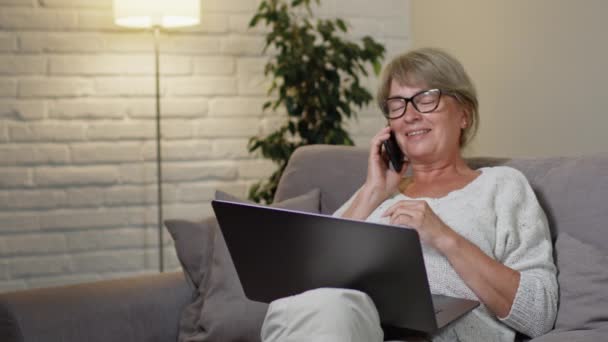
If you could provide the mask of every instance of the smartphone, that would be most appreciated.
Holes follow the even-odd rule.
[[[393,131],[391,131],[390,136],[388,140],[383,141],[383,145],[389,160],[390,166],[397,172],[401,172],[404,163],[405,155],[399,146],[396,139],[395,135]]]

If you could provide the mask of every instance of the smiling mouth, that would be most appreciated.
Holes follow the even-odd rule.
[[[405,135],[408,137],[415,136],[428,133],[429,131],[430,133],[430,129],[420,129],[422,130],[418,130],[410,132]]]

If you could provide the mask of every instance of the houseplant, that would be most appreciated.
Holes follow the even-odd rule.
[[[271,203],[280,177],[293,151],[300,146],[311,144],[334,144],[353,145],[353,141],[343,127],[344,120],[355,116],[354,107],[361,108],[374,98],[361,84],[360,77],[368,75],[368,66],[378,75],[385,48],[367,35],[358,43],[348,40],[345,36],[348,30],[346,23],[341,19],[314,19],[310,0],[263,0],[250,23],[251,28],[263,23],[269,30],[266,36],[265,52],[271,51],[269,61],[265,67],[265,75],[273,78],[268,93],[275,98],[266,102],[263,108],[275,110],[282,105],[288,114],[285,123],[276,130],[264,136],[251,138],[248,147],[250,152],[258,152],[278,165],[278,169],[266,180],[256,184],[249,190],[249,198],[257,202]],[[314,0],[318,5],[320,0]]]

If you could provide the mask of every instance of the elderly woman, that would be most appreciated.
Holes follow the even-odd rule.
[[[552,247],[546,218],[526,178],[517,170],[506,167],[469,168],[463,159],[461,151],[474,135],[479,122],[476,92],[462,65],[450,55],[438,49],[419,49],[395,58],[385,69],[378,92],[377,101],[389,124],[372,138],[365,183],[334,215],[348,218],[409,227],[417,230],[421,239],[425,263],[432,293],[478,300],[483,305],[429,337],[434,341],[514,341],[517,332],[532,337],[538,336],[551,329],[556,315],[557,297],[556,269],[552,259]],[[358,291],[334,289],[318,289],[271,303],[262,331],[262,340],[270,341],[382,341],[383,335],[375,308],[369,297]],[[389,164],[381,143],[388,139],[391,131],[407,159],[401,171],[397,173]],[[412,176],[404,177],[409,168]]]

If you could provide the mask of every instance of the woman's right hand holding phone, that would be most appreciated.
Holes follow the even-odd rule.
[[[409,164],[405,162],[400,172],[393,170],[389,165],[389,159],[383,147],[383,142],[390,138],[390,127],[386,126],[372,138],[368,162],[368,169],[366,181],[363,187],[368,189],[373,194],[377,197],[378,205],[396,191],[407,169]]]
[[[343,215],[343,217],[358,219],[364,219],[385,200],[398,189],[400,182],[407,170],[409,163],[405,162],[400,172],[394,171],[389,165],[388,158],[383,150],[383,142],[389,139],[390,135],[390,127],[386,127],[381,130],[372,138],[368,161],[368,168],[366,180],[349,209]]]

